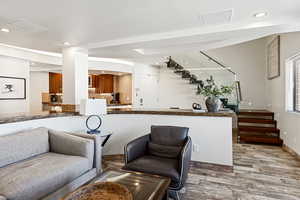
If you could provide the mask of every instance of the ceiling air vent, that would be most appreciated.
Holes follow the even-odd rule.
[[[231,8],[230,10],[228,10],[212,13],[205,14],[201,15],[198,17],[202,24],[207,25],[215,25],[226,24],[230,23],[232,19],[233,11]]]

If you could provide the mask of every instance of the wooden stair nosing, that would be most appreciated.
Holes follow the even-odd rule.
[[[259,112],[255,111],[251,112],[240,111],[238,114],[237,112],[238,116],[242,116],[240,115],[245,116],[274,116],[274,113],[273,112],[269,112],[265,111],[267,112],[261,112],[263,111]]]
[[[239,122],[246,123],[250,123],[265,124],[276,124],[276,120],[268,119],[252,118],[240,118],[242,117],[238,118],[238,122],[241,123]]]
[[[250,126],[240,126],[238,127],[239,131],[248,132],[265,132],[276,133],[280,133],[280,130],[276,128],[272,127],[266,127]]]
[[[278,137],[257,137],[243,136],[239,136],[239,140],[242,142],[255,143],[274,144],[278,145],[282,145],[283,143],[282,139],[281,139]]]
[[[242,136],[253,137],[266,137],[275,138],[273,137],[279,138],[279,134],[277,133],[265,133],[253,132],[249,132],[239,131],[238,134],[238,136]]]

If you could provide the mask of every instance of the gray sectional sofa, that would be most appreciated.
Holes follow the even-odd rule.
[[[36,129],[28,130],[5,136],[0,136],[0,200],[50,200],[59,199],[92,179],[101,172],[101,139],[99,136],[84,134],[75,134],[50,130],[46,128],[38,128]]]

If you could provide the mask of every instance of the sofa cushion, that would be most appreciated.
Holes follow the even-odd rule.
[[[0,169],[0,194],[3,194],[7,199],[14,200],[36,200],[41,198],[55,191],[78,177],[89,170],[89,166],[88,159],[84,157],[63,155],[63,154],[50,153],[46,153],[24,161],[12,164]]]
[[[94,140],[72,135],[66,132],[51,130],[49,130],[49,135],[50,151],[56,153],[64,154],[69,155],[79,156],[88,158],[89,162],[89,165],[92,169],[94,157],[94,148],[95,148],[94,144]]]
[[[189,128],[184,127],[166,126],[152,126],[151,129],[151,135],[150,133],[151,141],[154,143],[164,145],[175,146],[179,146],[184,145],[185,142],[188,135]]]
[[[148,145],[148,152],[150,155],[162,157],[169,158],[178,158],[181,152],[182,146],[172,146],[156,144],[152,142],[149,142]]]
[[[30,130],[23,131],[15,134],[3,136],[0,137],[0,167],[22,160],[29,158],[33,156],[48,152],[49,150],[49,146],[48,129],[44,128],[38,128]]]
[[[179,184],[179,179],[178,164],[178,160],[174,159],[164,158],[153,156],[146,155],[139,158],[126,164],[125,168],[123,169],[141,172],[168,177],[170,177],[172,181],[171,182],[171,186],[176,188]]]

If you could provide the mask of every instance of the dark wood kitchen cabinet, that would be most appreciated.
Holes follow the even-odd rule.
[[[60,73],[55,73],[49,72],[49,93],[62,93],[62,74]]]
[[[92,77],[95,79],[94,82],[96,90],[96,93],[112,93],[113,91],[113,75],[107,74],[103,74],[105,75],[97,75]]]

